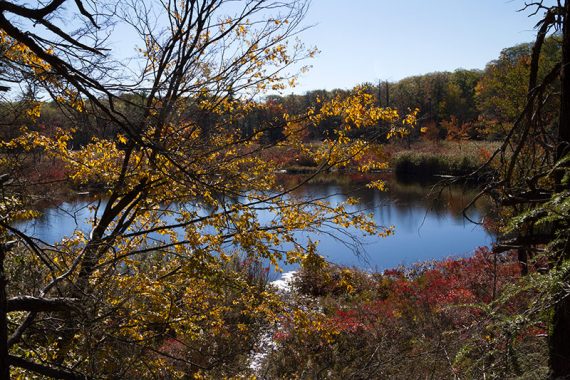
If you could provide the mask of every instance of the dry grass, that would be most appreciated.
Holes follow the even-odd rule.
[[[386,148],[389,152],[391,165],[397,174],[429,176],[441,174],[452,175],[462,175],[470,173],[486,162],[486,161],[499,146],[499,142],[475,141],[468,141],[460,142],[444,141],[439,143],[427,142],[420,142],[413,144],[408,148],[395,145]]]

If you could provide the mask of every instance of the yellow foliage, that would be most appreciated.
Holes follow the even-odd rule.
[[[36,361],[56,359],[67,367],[83,366],[87,354],[102,373],[111,373],[118,365],[129,369],[130,378],[148,377],[146,371],[160,377],[181,377],[189,357],[207,368],[223,348],[247,347],[259,328],[275,325],[283,315],[283,303],[273,291],[259,283],[263,276],[250,272],[257,268],[252,263],[298,263],[318,269],[325,261],[317,252],[317,242],[303,243],[298,231],[316,231],[331,223],[343,228],[353,228],[369,234],[390,235],[394,229],[378,227],[371,215],[350,213],[354,198],[340,204],[297,196],[293,189],[278,185],[278,164],[262,155],[268,148],[261,129],[244,136],[237,127],[247,115],[268,110],[270,105],[234,95],[234,88],[215,88],[235,79],[235,88],[248,88],[249,99],[255,99],[256,91],[279,90],[295,83],[296,76],[282,75],[280,68],[297,61],[300,50],[312,56],[317,50],[290,45],[277,33],[262,44],[252,21],[227,18],[196,39],[195,51],[202,51],[218,35],[223,46],[236,46],[232,75],[228,78],[226,62],[199,57],[182,67],[174,51],[184,51],[181,37],[163,41],[147,34],[140,52],[146,60],[143,76],[157,73],[160,67],[164,82],[157,81],[158,96],[142,106],[140,120],[126,125],[114,139],[98,138],[72,150],[73,130],[55,130],[51,135],[24,129],[17,139],[0,143],[6,152],[40,151],[65,165],[67,177],[78,186],[96,185],[105,190],[101,204],[93,205],[90,233],[76,233],[44,250],[41,260],[34,253],[22,260],[50,295],[68,292],[85,300],[92,318],[88,333],[64,320],[49,338],[64,336],[65,345],[54,339],[35,351],[26,351]],[[283,139],[277,147],[289,148],[312,159],[320,170],[338,170],[353,165],[361,172],[386,168],[380,148],[354,136],[381,123],[392,125],[388,137],[405,136],[416,123],[417,110],[402,116],[395,109],[377,107],[370,90],[359,86],[348,95],[320,101],[317,107],[299,115],[283,115]],[[52,67],[0,31],[0,43],[7,47],[5,59],[17,61],[33,70],[39,79],[49,81],[56,101],[81,114],[92,107],[77,90],[56,81],[50,75]],[[331,342],[338,333],[318,314],[294,310],[293,322],[308,335]],[[334,116],[342,124],[324,140],[314,144],[307,142],[307,130]],[[168,12],[176,36],[184,31],[184,2]],[[19,200],[4,196],[1,213],[13,217],[34,215],[18,213]],[[181,93],[176,103],[167,98],[168,79],[179,74]],[[265,27],[275,31],[288,27],[289,20],[269,20]],[[349,272],[343,274],[341,284],[349,294],[354,290]],[[210,124],[192,118],[201,112],[215,116]],[[41,104],[37,103],[26,112],[32,118],[40,117]],[[376,181],[369,186],[383,191],[384,182]],[[117,101],[117,108],[127,108],[128,102]],[[190,376],[208,376],[194,369]],[[232,26],[234,33],[223,33]]]

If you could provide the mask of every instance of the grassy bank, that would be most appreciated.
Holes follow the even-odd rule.
[[[446,142],[436,143],[418,143],[406,148],[400,150],[391,148],[391,166],[398,176],[405,176],[428,177],[436,175],[450,175],[457,176],[471,173],[480,167],[488,159],[498,146],[496,142],[481,142],[477,141],[461,142]]]
[[[480,166],[479,160],[472,157],[465,156],[461,157],[456,157],[444,155],[435,155],[427,153],[405,152],[397,155],[393,162],[393,167],[397,175],[418,175],[423,176],[446,175],[463,175],[471,173]]]
[[[438,175],[464,175],[472,172],[485,162],[498,147],[498,142],[478,141],[466,141],[462,142],[450,141],[433,142],[429,141],[419,141],[408,146],[402,142],[380,146],[380,156],[374,157],[367,156],[366,159],[373,159],[379,162],[388,162],[390,168],[400,175],[427,177]],[[281,170],[294,174],[314,173],[320,166],[311,156],[291,149],[285,149],[276,147],[263,152],[263,158],[275,162]],[[341,171],[347,172],[358,171],[356,163],[351,163]],[[319,143],[317,142],[313,144],[316,149]]]

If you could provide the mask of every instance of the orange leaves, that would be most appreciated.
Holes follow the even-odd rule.
[[[60,90],[60,94],[55,97],[56,102],[69,107],[80,113],[85,111],[85,103],[77,91],[73,90],[69,88],[64,88]]]
[[[41,115],[41,103],[37,102],[34,102],[34,103],[30,108],[26,109],[26,115],[30,117],[33,120],[37,120]]]
[[[367,91],[367,87],[356,87],[349,96],[345,97],[337,96],[331,100],[322,102],[319,112],[315,113],[309,115],[312,123],[317,124],[326,118],[331,117],[340,117],[343,122],[342,129],[349,132],[352,128],[363,128],[377,125],[378,121],[383,121],[391,123],[396,121],[399,117],[397,111],[389,108],[380,108],[375,105],[375,97]]]
[[[390,139],[394,137],[398,137],[403,138],[409,135],[412,128],[415,128],[416,124],[417,116],[419,112],[419,108],[416,108],[407,115],[404,118],[401,122],[401,125],[393,124],[387,134],[387,138]]]
[[[361,86],[356,88],[347,95],[338,95],[328,100],[317,98],[317,105],[308,109],[305,114],[295,117],[285,115],[286,124],[284,133],[295,146],[305,154],[311,154],[314,161],[326,168],[346,168],[350,163],[355,163],[356,168],[361,171],[377,170],[386,168],[382,153],[378,151],[378,146],[356,137],[368,133],[378,133],[377,129],[381,124],[390,126],[386,137],[391,138],[395,136],[403,137],[409,134],[410,129],[415,127],[418,109],[411,112],[402,118],[396,110],[389,108],[382,108],[377,106],[375,97],[367,87]],[[304,137],[301,131],[306,131],[310,128],[319,129],[322,124],[330,123],[338,124],[321,142],[309,148],[307,144],[303,144]]]
[[[4,30],[0,30],[0,45],[3,55],[3,59],[6,59],[16,63],[24,65],[32,69],[34,73],[39,76],[45,74],[51,70],[51,66],[46,62],[35,54],[25,45],[12,39]],[[48,49],[47,51],[48,55],[53,53],[53,49]]]

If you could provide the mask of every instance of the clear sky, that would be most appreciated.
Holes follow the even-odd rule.
[[[528,17],[529,12],[516,12],[525,4],[520,0],[312,0],[305,24],[314,26],[301,35],[301,39],[309,46],[317,46],[322,52],[311,62],[313,69],[301,78],[300,84],[293,92],[300,93],[313,89],[350,88],[359,83],[376,81],[380,79],[394,81],[408,76],[436,71],[452,71],[458,68],[484,68],[487,63],[497,57],[502,49],[522,42],[532,41],[534,34],[533,29],[538,19]]]

